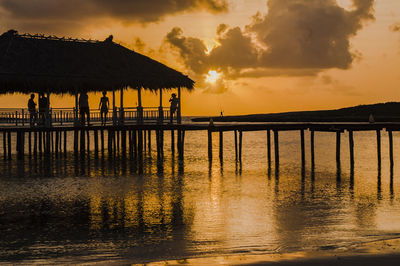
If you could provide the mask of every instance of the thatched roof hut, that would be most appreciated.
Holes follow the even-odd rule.
[[[193,89],[194,81],[181,73],[145,56],[124,47],[112,41],[112,35],[104,41],[98,41],[70,39],[39,35],[19,35],[16,31],[10,30],[0,36],[0,93],[10,93],[19,92],[26,93],[37,92],[66,93],[73,94],[80,91],[114,91],[130,87],[134,89],[141,88],[153,90],[160,89],[184,88]]]

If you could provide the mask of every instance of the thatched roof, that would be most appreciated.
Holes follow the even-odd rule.
[[[10,30],[0,36],[0,93],[7,93],[20,92],[25,93],[47,91],[54,93],[74,93],[78,91],[110,91],[128,87],[133,88],[142,88],[154,90],[159,89],[169,89],[182,87],[192,90],[194,82],[186,76],[150,58],[135,52],[113,42],[111,36],[104,41],[96,41],[60,38],[51,36],[35,35],[19,35],[16,31]]]

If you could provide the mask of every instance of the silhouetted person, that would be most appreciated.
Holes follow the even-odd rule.
[[[30,98],[28,101],[28,109],[30,116],[30,125],[32,128],[35,124],[37,119],[36,108],[36,103],[34,101],[35,95],[31,93]]]
[[[46,120],[47,116],[48,104],[48,99],[43,95],[45,94],[41,93],[39,95],[39,101],[38,99],[39,105],[39,118],[41,125],[45,125]]]
[[[101,117],[101,121],[102,125],[106,125],[107,120],[107,116],[109,107],[109,99],[106,95],[106,91],[103,92],[103,96],[100,100],[99,106]]]
[[[80,95],[79,100],[79,105],[81,120],[81,125],[84,126],[85,124],[85,114],[86,116],[88,127],[90,124],[90,113],[89,109],[88,96],[86,92],[82,92]]]
[[[179,102],[179,98],[177,98],[175,93],[172,93],[171,97],[169,101],[171,103],[170,106],[170,123],[173,123],[173,116],[176,111],[178,107]]]

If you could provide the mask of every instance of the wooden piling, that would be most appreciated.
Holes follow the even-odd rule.
[[[51,143],[51,136],[50,132],[51,133],[50,131],[46,131],[46,155],[50,155]]]
[[[85,151],[85,129],[82,128],[80,131],[80,151],[82,155]]]
[[[59,132],[57,131],[54,133],[56,134],[55,139],[56,137],[55,142],[55,152],[56,158],[58,158],[58,154],[59,140]]]
[[[110,128],[107,132],[107,136],[108,142],[107,147],[108,151],[108,155],[111,156],[113,151],[112,146],[112,132],[111,134],[112,130]]]
[[[180,147],[179,159],[182,160],[184,159],[184,146],[185,134],[185,130],[182,130],[181,134]]]
[[[137,130],[134,130],[132,133],[133,142],[134,154],[135,158],[137,157],[138,153],[138,147],[137,134]]]
[[[87,130],[84,131],[86,131],[87,143],[87,153],[91,152],[90,151],[90,132],[88,128]]]
[[[74,131],[74,153],[77,154],[78,150],[78,131],[76,128]]]
[[[242,162],[242,146],[243,142],[242,141],[243,137],[243,133],[240,129],[239,134],[239,161]]]
[[[381,131],[379,130],[376,131],[377,139],[377,154],[378,166],[378,170],[382,169],[381,168]]]
[[[302,166],[304,169],[306,161],[305,156],[305,138],[304,129],[302,129],[301,131],[300,129],[301,143],[301,160]]]
[[[28,146],[29,146],[28,148],[29,156],[33,155],[32,154],[32,138],[31,140],[32,136],[32,132],[30,130],[28,133]]]
[[[118,153],[119,155],[120,151],[120,135],[121,131],[119,130],[118,130],[114,133],[116,133],[116,142],[117,140],[116,146],[116,150],[115,148],[116,153]]]
[[[310,142],[311,158],[311,166],[313,172],[315,168],[315,135],[314,137],[315,133],[313,130],[310,133]]]
[[[219,134],[219,157],[222,162],[223,159],[223,131],[220,131]]]
[[[392,172],[393,170],[394,165],[393,156],[393,135],[392,131],[388,131],[389,141],[389,152],[390,164],[390,168]]]
[[[351,130],[349,130],[349,143],[350,159],[350,167],[353,168],[354,168],[354,142],[353,131]]]
[[[271,164],[271,130],[267,130],[267,151],[268,165],[270,168]]]
[[[171,130],[171,148],[172,156],[174,156],[175,150],[175,131],[173,130]]]
[[[150,156],[151,153],[151,130],[148,130],[148,152]]]
[[[276,170],[279,166],[279,134],[278,130],[274,130],[274,141],[275,157],[275,164]]]
[[[38,138],[37,140],[38,136],[38,132],[36,130],[34,133],[34,142],[33,153],[36,158],[37,154],[37,150],[38,146],[37,147]]]
[[[235,130],[234,133],[234,137],[235,153],[235,160],[237,163],[238,159],[238,141],[237,137],[238,138],[237,134],[237,130]]]
[[[341,162],[341,153],[340,155],[341,147],[341,133],[342,132],[338,131],[336,133],[336,161],[338,168],[340,168]]]
[[[11,160],[12,153],[11,140],[11,131],[8,131],[7,138],[8,144],[7,142],[8,152],[8,160]]]
[[[64,157],[68,156],[67,155],[67,132],[68,131],[64,130]]]
[[[126,156],[127,147],[126,142],[126,131],[127,130],[123,129],[121,131],[121,147],[122,155],[125,156]]]
[[[104,154],[104,149],[105,151],[104,146],[105,146],[104,141],[104,130],[102,129],[101,128],[100,133],[101,141],[100,139],[101,145],[101,152],[103,156]]]
[[[94,151],[95,157],[98,157],[98,153],[99,149],[98,144],[98,130],[94,130],[93,135],[94,133]]]
[[[208,157],[211,162],[212,159],[212,132],[209,128],[208,133]]]
[[[7,147],[6,142],[7,144],[6,137],[7,139],[6,135],[6,131],[3,131],[3,154],[4,160],[7,160]]]

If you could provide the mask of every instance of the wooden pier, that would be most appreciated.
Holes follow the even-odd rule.
[[[354,168],[354,146],[353,131],[375,131],[377,136],[377,148],[378,168],[381,168],[381,131],[386,130],[388,134],[390,169],[392,173],[394,164],[393,155],[393,131],[400,131],[400,123],[311,123],[241,124],[219,124],[215,125],[201,124],[138,124],[114,126],[101,126],[77,127],[73,126],[43,127],[0,127],[0,136],[3,146],[3,160],[11,160],[15,157],[19,160],[24,160],[25,156],[47,156],[52,154],[58,157],[67,156],[67,152],[72,152],[76,155],[84,155],[88,152],[94,152],[94,157],[107,154],[111,160],[116,153],[124,156],[128,155],[141,158],[146,150],[151,153],[152,145],[151,138],[153,131],[156,137],[157,157],[162,159],[164,152],[164,131],[171,131],[171,151],[175,154],[175,144],[179,159],[184,160],[185,140],[185,131],[203,131],[208,132],[208,157],[211,162],[213,158],[212,144],[214,131],[219,133],[219,160],[223,160],[224,140],[224,132],[234,132],[235,158],[237,162],[242,162],[242,151],[244,132],[253,131],[265,131],[267,140],[267,161],[269,168],[272,163],[272,134],[273,136],[275,169],[279,168],[279,133],[283,131],[298,131],[300,138],[300,149],[299,154],[302,166],[305,167],[306,159],[305,130],[310,131],[310,140],[311,168],[315,168],[315,132],[331,132],[336,135],[336,163],[339,170],[341,165],[341,137],[343,132],[347,131],[349,139],[350,167]],[[73,150],[67,151],[68,135],[73,135]],[[16,156],[12,156],[15,149]],[[175,131],[177,136],[175,141]],[[91,141],[95,142],[90,145]]]

